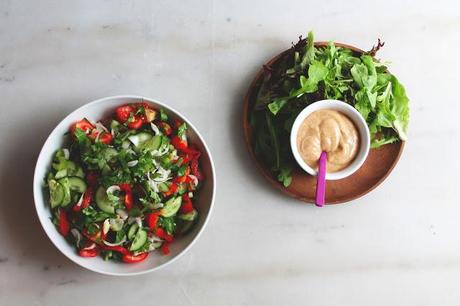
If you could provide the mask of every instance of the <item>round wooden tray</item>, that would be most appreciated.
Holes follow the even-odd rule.
[[[389,175],[399,159],[404,147],[404,142],[399,141],[395,143],[386,145],[376,149],[371,149],[365,162],[361,168],[352,175],[344,179],[327,182],[326,197],[326,204],[335,204],[347,202],[358,198],[368,193],[378,186]],[[252,129],[249,120],[249,115],[255,101],[255,96],[260,85],[263,75],[263,69],[261,68],[252,82],[246,95],[244,100],[243,121],[243,125],[245,141],[251,157],[265,178],[275,187],[284,193],[305,202],[314,203],[315,199],[316,181],[316,177],[309,175],[296,165],[292,173],[292,182],[288,188],[284,187],[273,175],[264,163],[259,160],[255,154],[252,144]],[[355,47],[339,43],[335,43],[336,46],[350,49],[355,52],[359,53],[363,53],[364,51]],[[290,50],[286,50],[267,62],[268,67],[285,55]],[[328,42],[316,42],[315,47],[323,47],[327,46]]]

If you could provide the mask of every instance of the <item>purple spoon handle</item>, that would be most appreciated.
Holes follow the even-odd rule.
[[[326,181],[326,169],[327,153],[323,151],[321,154],[319,162],[319,167],[317,176],[316,197],[316,206],[321,207],[325,204]]]

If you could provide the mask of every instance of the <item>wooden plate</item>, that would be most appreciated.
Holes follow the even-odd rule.
[[[361,168],[352,175],[344,179],[327,182],[326,199],[326,204],[335,204],[347,202],[358,198],[366,194],[378,186],[389,175],[399,159],[404,147],[404,142],[399,141],[395,143],[386,145],[376,149],[371,149],[365,162]],[[255,97],[263,76],[263,69],[261,68],[252,82],[246,95],[244,100],[243,125],[245,141],[251,157],[265,178],[275,187],[284,193],[305,202],[314,203],[315,199],[316,177],[310,175],[305,172],[296,164],[292,174],[292,182],[288,188],[285,188],[273,175],[264,163],[257,158],[253,149],[252,142],[252,129],[249,120],[249,115],[255,102]],[[364,51],[355,47],[339,43],[335,44],[339,47],[348,48],[357,53],[363,53]],[[290,51],[286,50],[266,63],[270,66]],[[316,42],[315,47],[323,47],[327,46],[327,42]]]

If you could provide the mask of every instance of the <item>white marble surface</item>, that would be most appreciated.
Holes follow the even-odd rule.
[[[460,160],[459,100],[456,93],[460,83],[460,5],[458,1],[223,1],[2,1],[0,5],[0,191],[0,305],[142,305],[258,305],[460,305]],[[219,191],[214,213],[207,229],[193,249],[173,265],[157,273],[131,278],[106,277],[78,268],[57,251],[47,239],[38,223],[33,206],[31,182],[35,159],[47,134],[68,112],[93,99],[114,94],[138,94],[155,98],[183,111],[203,133],[214,155],[218,172]],[[378,36],[387,42],[379,57],[392,61],[391,69],[406,86],[412,104],[410,136],[402,159],[388,180],[368,196],[349,204],[318,209],[287,198],[269,188],[250,162],[243,146],[240,127],[242,97],[250,80],[263,61],[286,47],[309,29],[314,30],[319,41],[332,39],[368,49]]]

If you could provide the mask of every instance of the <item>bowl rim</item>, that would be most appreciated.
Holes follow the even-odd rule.
[[[214,207],[217,187],[216,180],[216,172],[214,163],[211,152],[207,144],[198,129],[192,124],[188,118],[174,108],[155,99],[137,95],[113,95],[93,100],[80,106],[71,112],[62,119],[56,125],[50,132],[43,144],[37,157],[35,165],[32,185],[34,202],[35,209],[40,223],[44,231],[52,243],[65,257],[81,267],[94,272],[106,275],[115,276],[131,276],[147,274],[161,269],[171,264],[188,252],[201,236],[208,223]],[[39,197],[40,191],[36,180],[43,180],[38,177],[38,162],[44,153],[44,148],[50,140],[53,133],[60,124],[75,113],[86,107],[98,104],[102,104],[108,100],[114,99],[136,99],[157,104],[161,107],[176,114],[191,127],[202,143],[205,150],[208,156],[212,175],[212,191],[210,204],[208,213],[202,225],[198,230],[195,236],[186,247],[175,256],[169,260],[157,266],[137,272],[131,272],[123,273],[102,271],[96,268],[89,267],[76,261],[67,255],[67,251],[54,241],[48,233],[49,227],[44,223],[48,216],[42,216],[38,208]]]
[[[308,165],[302,158],[299,152],[297,144],[297,138],[298,132],[303,121],[311,114],[319,110],[328,109],[333,109],[342,112],[346,112],[346,116],[354,123],[360,135],[360,146],[357,155],[350,165],[343,169],[336,172],[326,173],[326,180],[337,180],[342,179],[351,175],[361,167],[365,161],[369,153],[370,147],[370,135],[369,128],[365,120],[359,112],[353,107],[344,101],[332,99],[326,99],[317,101],[305,107],[298,115],[294,121],[290,134],[290,146],[295,159],[299,166],[309,174],[313,176],[317,176],[317,171]]]

